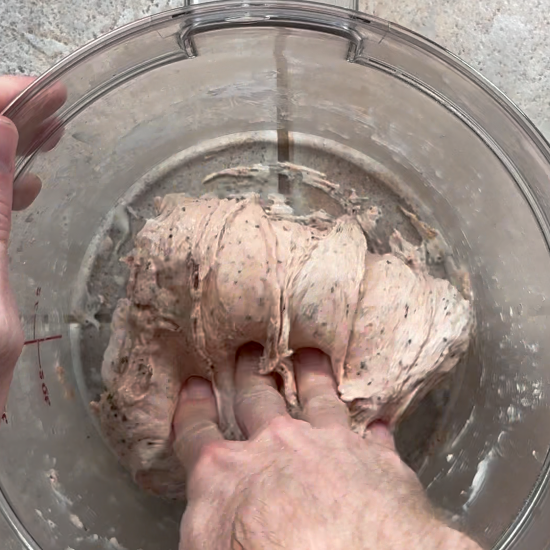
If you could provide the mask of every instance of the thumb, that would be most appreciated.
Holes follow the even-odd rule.
[[[8,119],[4,117],[0,117],[0,271],[8,266],[2,265],[6,259],[2,257],[7,244],[11,226],[11,215],[13,196],[13,181],[15,166],[15,159],[18,140],[18,133],[14,124]]]

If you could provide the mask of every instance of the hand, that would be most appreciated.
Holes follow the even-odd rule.
[[[50,117],[66,101],[66,91],[62,86],[58,85],[50,88],[32,100],[24,115],[18,119],[19,131],[15,124],[5,117],[0,116],[0,416],[4,411],[9,388],[13,375],[14,368],[23,346],[23,334],[20,323],[18,311],[8,280],[8,243],[11,226],[11,211],[23,209],[31,204],[41,190],[41,183],[37,176],[30,174],[25,175],[14,190],[13,185],[16,154],[29,147],[45,136],[55,121]],[[0,81],[0,114],[34,79],[30,77],[19,77],[1,76]],[[60,135],[49,141],[45,149],[53,148]]]
[[[11,225],[11,217],[13,190],[14,164],[18,139],[18,133],[14,124],[4,117],[0,117],[0,415],[4,412],[8,392],[11,382],[14,368],[23,346],[23,334],[20,323],[18,311],[8,280],[8,242]]]
[[[210,384],[201,378],[191,378],[184,386],[174,418],[175,450],[186,469],[188,505],[181,524],[181,550],[257,550],[283,548],[298,550],[395,550],[404,548],[430,550],[479,550],[478,546],[463,535],[447,527],[436,518],[418,479],[397,455],[391,435],[383,425],[372,426],[364,440],[349,429],[348,410],[338,397],[329,358],[317,350],[302,350],[294,356],[299,397],[303,412],[303,421],[290,418],[274,377],[257,375],[261,347],[248,345],[238,356],[236,368],[236,416],[248,442],[225,441],[217,426],[217,411]]]

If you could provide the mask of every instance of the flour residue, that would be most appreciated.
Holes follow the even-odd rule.
[[[80,518],[75,514],[70,514],[69,518],[72,524],[79,529],[83,530],[84,529],[84,525]]]
[[[486,481],[491,463],[497,455],[493,448],[479,464],[471,485],[467,502],[463,506],[464,511],[468,510],[479,495]]]
[[[58,473],[54,468],[45,473],[49,479],[51,488],[53,493],[57,499],[60,504],[67,506],[72,506],[74,502],[64,494],[58,478]]]

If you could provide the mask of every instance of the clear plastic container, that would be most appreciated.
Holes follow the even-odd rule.
[[[371,177],[401,194],[441,231],[471,273],[477,326],[476,337],[436,432],[435,443],[419,464],[418,472],[434,504],[448,511],[450,520],[489,547],[532,550],[545,547],[550,516],[547,486],[550,439],[550,352],[549,326],[550,300],[550,169],[548,144],[510,101],[461,61],[428,40],[383,20],[333,7],[303,2],[229,2],[183,8],[135,22],[86,46],[44,75],[5,112],[23,129],[48,101],[48,91],[55,82],[64,84],[69,97],[57,113],[56,138],[65,130],[56,148],[46,152],[49,136],[28,147],[18,162],[18,181],[31,171],[43,180],[43,190],[31,208],[15,216],[11,246],[11,275],[28,341],[19,363],[10,396],[6,422],[0,428],[0,508],[7,526],[5,548],[42,550],[118,548],[150,550],[176,548],[182,507],[140,492],[102,439],[89,406],[101,381],[84,363],[101,360],[101,346],[83,360],[83,339],[94,330],[108,335],[108,316],[100,299],[82,285],[82,270],[94,249],[93,239],[103,223],[115,223],[124,248],[126,225],[136,222],[131,216],[116,217],[136,186],[164,185],[199,193],[198,181],[214,169],[256,161],[273,162],[286,159],[326,171],[334,180],[353,172],[356,183]]]

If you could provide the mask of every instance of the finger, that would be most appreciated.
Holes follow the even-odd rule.
[[[68,96],[66,86],[61,82],[56,82],[43,89],[30,99],[24,109],[25,115],[25,120],[44,121],[55,113],[59,108],[65,104]],[[35,77],[19,76],[2,76],[0,79],[0,111],[5,109],[14,100],[31,84],[37,79]]]
[[[4,109],[26,88],[36,79],[35,77],[25,76],[12,76],[6,75],[4,76],[0,76],[0,112]]]
[[[304,419],[316,428],[325,428],[337,426],[349,427],[349,415],[347,406],[339,398],[330,360],[328,356],[319,350],[309,348],[296,351],[293,358],[299,399],[302,407]]]
[[[23,210],[30,206],[34,201],[40,192],[42,187],[42,183],[39,177],[31,173],[32,174],[27,174],[18,179],[18,181],[13,190],[13,197],[12,210],[16,211]]]
[[[40,146],[40,151],[45,152],[52,151],[64,135],[64,128],[59,126],[60,120],[54,116],[43,122],[34,132],[32,137],[32,141],[28,146],[28,150],[33,150]]]
[[[26,103],[21,111],[13,116],[20,135],[18,150],[19,155],[25,154],[46,136],[57,123],[56,119],[51,117],[65,104],[67,97],[67,89],[63,83],[58,82],[39,92]],[[34,77],[1,76],[0,81],[0,113],[31,84],[35,81]],[[57,132],[43,146],[42,151],[50,150],[57,144],[62,134]]]
[[[189,475],[195,466],[205,446],[213,442],[225,440],[218,427],[218,417],[216,404],[211,384],[202,378],[192,377],[187,381],[182,390],[174,416],[173,424],[175,437],[174,442],[174,451]]]
[[[18,139],[18,133],[14,124],[8,119],[4,117],[0,117],[0,243],[5,243],[7,246],[11,224],[11,214],[13,198],[13,181],[15,166],[15,158]]]
[[[14,119],[19,130],[20,136],[20,143],[18,149],[18,154],[23,155],[28,153],[37,139],[37,134],[40,134],[44,129],[43,124],[50,126],[57,123],[56,119],[52,116],[65,104],[67,97],[67,92],[65,86],[60,83],[56,83],[43,91],[31,99],[21,112],[16,114]]]
[[[369,425],[365,433],[365,439],[368,441],[373,442],[397,453],[393,436],[386,423],[380,421],[376,421]]]
[[[272,420],[280,416],[289,416],[283,396],[278,392],[275,380],[271,375],[259,375],[259,364],[263,349],[259,344],[250,344],[239,350],[236,363],[236,389],[235,412],[236,418],[242,431],[249,439],[253,438],[266,428]]]

